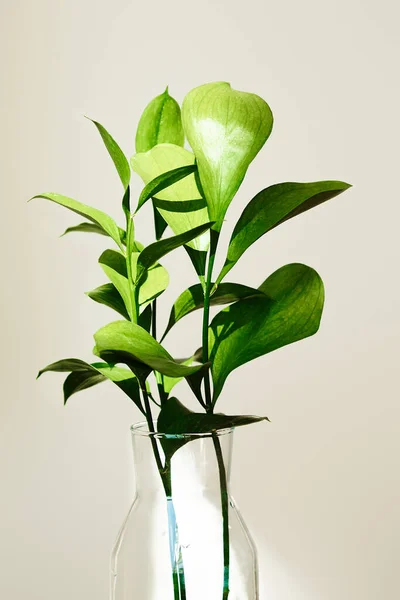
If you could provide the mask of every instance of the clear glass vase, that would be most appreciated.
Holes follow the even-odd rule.
[[[112,553],[111,566],[111,600],[259,600],[256,550],[246,526],[229,492],[229,479],[231,464],[233,429],[222,430],[214,433],[177,435],[151,434],[143,423],[131,427],[133,443],[135,475],[135,495],[131,508],[119,534]]]

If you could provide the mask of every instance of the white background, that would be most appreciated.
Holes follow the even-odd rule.
[[[132,497],[133,479],[128,426],[139,417],[128,400],[108,383],[73,397],[65,409],[62,400],[62,376],[49,375],[35,383],[38,368],[68,355],[90,360],[93,331],[115,316],[82,294],[104,281],[96,260],[105,245],[102,237],[78,235],[57,239],[66,227],[79,222],[79,217],[43,200],[25,201],[38,192],[57,191],[98,207],[119,218],[120,184],[98,135],[84,113],[102,122],[129,155],[133,152],[135,127],[145,104],[168,85],[179,102],[192,87],[210,81],[229,80],[234,88],[257,93],[267,100],[275,115],[274,133],[252,166],[227,218],[226,237],[246,203],[261,189],[274,182],[343,179],[355,186],[337,199],[281,226],[251,248],[229,278],[256,287],[278,266],[298,260],[317,268],[325,282],[328,301],[319,335],[246,365],[230,376],[220,403],[220,411],[267,414],[273,422],[237,431],[233,476],[233,491],[260,550],[261,600],[394,600],[400,596],[399,450],[399,224],[399,11],[396,1],[339,0],[217,1],[96,2],[92,0],[1,0],[1,255],[2,259],[1,390],[0,596],[9,600],[107,600],[109,551]],[[199,346],[199,320],[195,315],[175,328],[167,347],[177,356]],[[194,280],[184,252],[164,261],[171,274],[171,285],[164,299],[171,301]],[[149,219],[142,219],[142,240],[150,240]],[[179,397],[189,403],[189,394],[183,385]]]

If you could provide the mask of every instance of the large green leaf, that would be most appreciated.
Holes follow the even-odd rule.
[[[136,152],[146,152],[156,145],[165,142],[183,146],[184,142],[184,134],[181,119],[181,113],[179,105],[174,98],[169,95],[167,87],[164,93],[154,98],[146,107],[140,119],[136,134]]]
[[[201,284],[196,284],[187,289],[177,298],[172,307],[167,327],[161,339],[161,342],[173,326],[181,319],[192,312],[201,308],[204,306],[204,292]],[[214,306],[219,305],[229,304],[241,299],[247,299],[265,295],[261,291],[244,285],[233,283],[222,283],[216,290],[210,299],[210,304]]]
[[[124,188],[126,190],[130,182],[131,172],[129,163],[121,149],[115,140],[101,124],[91,119],[88,119],[93,122],[100,134],[107,150],[115,166]]]
[[[155,242],[144,248],[138,257],[137,262],[136,275],[137,281],[141,280],[143,274],[155,264],[158,260],[172,251],[186,244],[199,236],[212,227],[213,223],[211,222],[199,226],[193,229],[181,234]]]
[[[183,179],[196,171],[197,167],[196,165],[188,165],[173,169],[156,177],[147,184],[143,189],[139,197],[138,206],[137,204],[136,212],[142,207],[144,203],[161,191],[169,187],[175,183]]]
[[[234,428],[266,420],[268,421],[268,417],[262,417],[250,415],[232,415],[197,413],[192,411],[187,408],[175,397],[171,397],[163,406],[158,417],[157,424],[157,431],[168,435],[160,440],[167,460],[171,460],[173,454],[188,442],[196,440],[198,434],[210,434],[221,430]]]
[[[64,383],[64,403],[66,403],[70,396],[75,393],[81,391],[108,379],[114,383],[129,396],[143,413],[144,413],[141,403],[138,380],[130,370],[105,363],[106,362],[89,364],[79,359],[63,359],[47,366],[38,373],[38,377],[47,372],[70,372]]]
[[[217,222],[213,229],[220,230],[227,208],[238,189],[246,173],[248,167],[268,138],[272,129],[273,121],[271,110],[265,101],[256,95],[233,90],[229,83],[219,82],[200,86],[188,93],[183,102],[182,115],[184,130],[197,160],[201,183],[208,204],[210,219]]]
[[[138,325],[127,321],[116,321],[105,326],[95,333],[96,353],[101,356],[111,352],[118,353],[121,359],[120,362],[139,362],[165,375],[173,377],[187,376],[201,369],[202,365],[190,366],[186,366],[175,361],[169,353],[144,329]]]
[[[116,243],[121,249],[122,247],[120,229],[112,218],[104,212],[81,203],[68,197],[54,193],[44,193],[35,196],[31,199],[40,198],[44,198],[65,207],[99,225]]]
[[[210,433],[217,430],[233,428],[261,421],[268,420],[268,418],[264,417],[249,415],[234,415],[197,413],[192,411],[187,408],[175,397],[171,397],[165,404],[161,410],[157,422],[157,431],[161,433],[172,434],[195,434]]]
[[[273,185],[263,190],[255,196],[245,208],[235,227],[231,237],[226,260],[222,270],[217,279],[217,285],[239,259],[244,252],[258,239],[267,232],[289,219],[323,203],[348,189],[350,185],[340,181],[320,181],[309,183],[284,183]]]
[[[322,281],[318,274],[311,268],[301,264],[289,264],[274,272],[259,288],[266,296],[238,302],[226,308],[216,315],[212,321],[209,330],[210,359],[212,363],[212,373],[214,385],[213,403],[217,400],[227,376],[236,368],[258,357],[289,344],[312,335],[318,330],[324,302],[324,290]]]
[[[210,221],[206,203],[196,185],[195,174],[192,174],[158,193],[153,198],[153,204],[174,233],[178,235]],[[161,144],[156,146],[151,150],[145,153],[139,153],[132,157],[131,162],[132,169],[142,178],[143,182],[147,184],[160,175],[177,168],[195,164],[195,155],[184,148],[171,144]],[[209,234],[207,232],[187,245],[197,251],[207,251],[209,244]]]
[[[99,303],[109,307],[116,311],[129,321],[130,318],[123,300],[122,297],[112,282],[98,287],[92,291],[85,293],[93,300]]]

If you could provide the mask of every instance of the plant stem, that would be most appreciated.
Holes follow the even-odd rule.
[[[157,466],[164,488],[167,500],[171,561],[174,595],[174,600],[186,600],[186,592],[184,568],[179,543],[179,537],[178,528],[172,496],[171,472],[170,461],[166,460],[165,465],[163,465],[155,437],[150,434],[150,438]],[[144,382],[141,387],[147,422],[150,433],[154,433],[155,431],[149,398]],[[179,556],[176,552],[179,551]]]
[[[133,236],[134,232],[133,219],[131,215],[127,220],[127,229],[126,252],[126,260],[128,283],[130,292],[131,304],[130,317],[132,322],[137,323],[138,321],[138,303],[137,299],[138,295],[136,288],[133,281],[132,270],[132,258]]]
[[[209,358],[208,329],[209,323],[210,295],[212,284],[212,275],[215,259],[218,241],[219,237],[219,233],[212,230],[210,232],[210,248],[205,285],[204,296],[203,324],[202,327],[202,362],[204,363],[208,362]],[[212,412],[213,408],[212,406],[211,387],[209,370],[207,369],[204,379],[205,402],[207,412]]]
[[[224,574],[222,599],[227,600],[229,596],[230,564],[229,511],[229,500],[226,469],[224,462],[222,450],[219,438],[217,433],[213,433],[212,435],[217,459],[219,472],[221,498],[221,502],[223,525],[223,552]]]

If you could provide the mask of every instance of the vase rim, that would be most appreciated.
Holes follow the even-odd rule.
[[[193,440],[193,438],[197,439],[213,437],[213,434],[218,436],[218,437],[230,434],[234,431],[234,427],[219,429],[212,432],[194,433],[187,432],[183,433],[175,433],[177,434],[170,433],[150,432],[148,429],[148,425],[146,421],[141,421],[131,425],[130,429],[133,435],[159,439],[185,439],[185,438]]]

